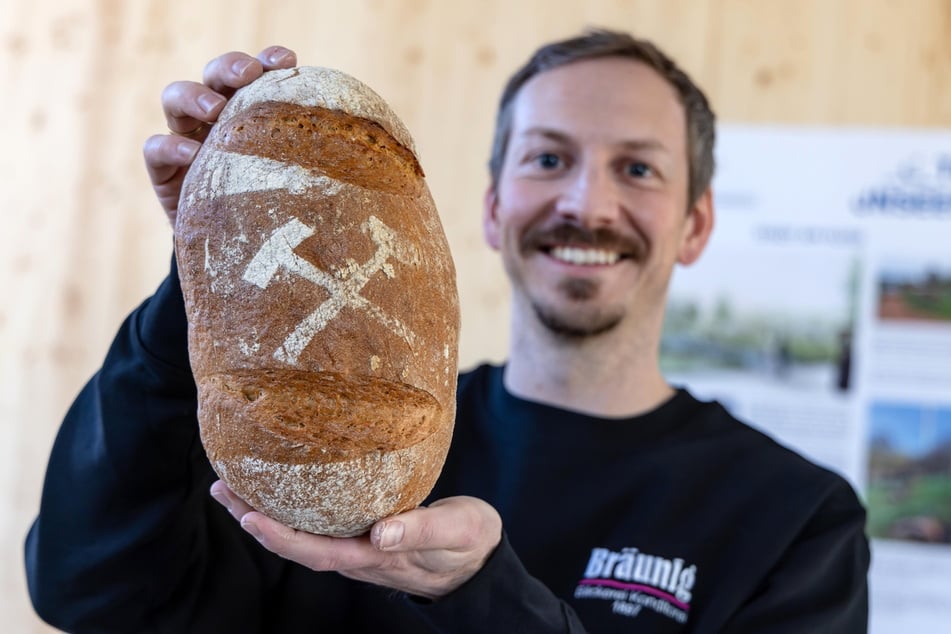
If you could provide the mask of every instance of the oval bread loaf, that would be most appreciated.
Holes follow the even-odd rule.
[[[256,509],[292,527],[319,534],[350,537],[364,532],[378,519],[417,506],[431,490],[444,462],[454,422],[459,312],[454,266],[440,221],[406,128],[378,95],[354,78],[332,69],[303,67],[271,72],[234,94],[216,123],[185,178],[176,225],[176,251],[189,325],[189,353],[198,391],[201,440],[216,474],[238,495]]]

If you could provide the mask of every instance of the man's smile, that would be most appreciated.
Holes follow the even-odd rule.
[[[541,249],[546,253],[553,258],[562,262],[575,265],[593,266],[602,265],[611,265],[616,263],[624,257],[621,253],[611,250],[597,248],[574,246],[558,246]]]
[[[624,259],[641,260],[646,248],[640,240],[622,235],[613,229],[601,228],[591,230],[571,224],[560,224],[551,228],[530,230],[523,238],[523,252],[527,254],[534,251],[540,251],[556,261],[577,266],[603,266],[612,265]]]

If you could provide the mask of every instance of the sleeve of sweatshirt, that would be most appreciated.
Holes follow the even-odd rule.
[[[407,599],[436,632],[450,634],[482,634],[486,632],[530,632],[540,634],[583,634],[587,631],[572,608],[526,570],[508,540],[504,532],[502,541],[481,570],[460,588],[436,601],[430,602],[411,598]]]
[[[865,634],[868,627],[868,593],[867,576],[870,560],[870,551],[865,529],[865,512],[851,488],[844,480],[837,478],[808,523],[786,551],[755,594],[748,599],[722,630],[722,634],[744,634],[748,632],[767,634],[797,634],[804,631],[813,634]]]
[[[171,274],[123,323],[101,367],[82,390],[65,417],[54,444],[45,477],[39,513],[26,538],[25,555],[29,592],[38,615],[54,626],[72,632],[258,631],[253,623],[262,618],[261,586],[280,573],[207,492],[215,477],[201,447],[196,422],[196,388],[189,368],[184,304],[173,259]]]

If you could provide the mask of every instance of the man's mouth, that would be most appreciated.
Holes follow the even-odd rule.
[[[614,230],[607,228],[589,229],[570,224],[564,223],[550,228],[530,230],[524,238],[522,248],[524,253],[540,252],[557,261],[576,266],[610,266],[626,259],[642,260],[645,250],[642,242],[635,237],[625,236]]]
[[[586,266],[605,265],[612,265],[622,259],[622,255],[616,251],[604,249],[596,248],[572,246],[558,246],[542,250],[555,259],[569,264]]]

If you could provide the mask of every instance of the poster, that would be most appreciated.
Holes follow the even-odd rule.
[[[737,416],[849,479],[868,508],[872,555],[870,577],[872,634],[912,631],[944,631],[951,619],[951,130],[891,130],[739,126],[720,126],[714,187],[717,217],[713,237],[697,266],[677,269],[671,288],[661,350],[662,366],[671,383],[686,385],[700,396],[719,399]]]

